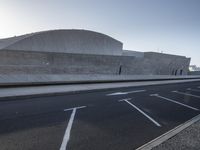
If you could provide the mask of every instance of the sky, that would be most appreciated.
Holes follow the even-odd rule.
[[[82,29],[91,30],[103,33],[123,42],[123,48],[128,50],[143,51],[141,52],[152,51],[186,56],[192,58],[191,64],[200,66],[200,0],[0,0],[0,38],[2,38],[45,30],[60,29]]]

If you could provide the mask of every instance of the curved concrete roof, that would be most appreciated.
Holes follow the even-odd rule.
[[[48,52],[74,53],[87,54],[109,55],[121,55],[122,53],[122,46],[123,44],[119,41],[111,37],[101,33],[85,30],[52,30],[48,31],[45,31],[28,34],[20,36],[13,37],[5,39],[0,39],[0,49],[13,50],[33,51]]]

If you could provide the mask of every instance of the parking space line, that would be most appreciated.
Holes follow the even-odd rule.
[[[78,106],[80,107],[76,107],[65,109],[63,110],[65,111],[69,111],[75,109],[79,109],[86,108],[86,106]]]
[[[135,90],[137,91],[133,91],[121,92],[117,92],[108,94],[105,96],[110,96],[121,95],[125,95],[133,93],[138,93],[147,91],[145,90]]]
[[[139,108],[130,102],[128,101],[132,99],[130,98],[129,98],[127,99],[119,100],[120,102],[123,101],[129,104],[130,105],[142,114],[146,117],[157,126],[160,127],[161,127],[161,125],[151,117],[144,112]]]
[[[188,88],[187,90],[196,92],[200,92],[200,90],[199,90]]]
[[[65,133],[63,139],[60,149],[61,150],[66,150],[67,145],[70,138],[70,134],[73,123],[77,109],[85,108],[87,106],[83,106],[79,107],[76,107],[63,110],[66,111],[72,110],[72,111],[69,122],[68,123]]]
[[[127,99],[122,99],[118,101],[121,102],[127,100],[128,100],[128,101],[132,99],[133,98],[125,98]]]
[[[199,109],[193,107],[182,103],[176,101],[165,97],[161,96],[158,94],[151,94],[150,96],[158,97],[159,98],[169,101],[173,103],[175,103],[182,106],[192,109],[196,111],[199,111]]]
[[[172,91],[173,93],[182,94],[180,95],[185,95],[197,98],[200,98],[200,96],[195,95],[187,93],[176,91]]]

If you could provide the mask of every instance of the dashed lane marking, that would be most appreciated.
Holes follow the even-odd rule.
[[[112,96],[121,95],[125,95],[133,93],[138,93],[147,91],[145,90],[135,90],[137,91],[132,91],[122,92],[118,92],[107,94],[107,96]]]
[[[161,124],[160,124],[151,117],[148,115],[143,111],[139,108],[130,102],[131,101],[128,101],[132,99],[131,98],[119,100],[121,103],[123,101],[127,103],[138,111],[146,117],[157,126],[160,127],[161,127]]]
[[[66,111],[72,110],[72,111],[69,122],[68,123],[65,133],[63,139],[60,149],[61,150],[66,150],[68,142],[69,142],[71,129],[72,127],[75,116],[77,110],[80,109],[87,107],[85,106],[79,106],[81,107],[76,107],[63,110]]]
[[[187,107],[187,108],[195,110],[195,111],[199,111],[200,110],[196,108],[182,103],[176,101],[165,97],[161,96],[158,94],[151,94],[150,96],[158,97],[159,98],[169,101],[173,103],[175,103],[182,106]]]
[[[200,96],[195,95],[187,93],[176,91],[171,91],[174,93],[185,95],[197,98],[200,98]]]

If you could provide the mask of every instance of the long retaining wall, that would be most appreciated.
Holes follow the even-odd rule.
[[[23,51],[1,50],[0,53],[0,86],[19,85],[30,85],[53,84],[79,83],[110,82],[126,82],[130,81],[163,80],[186,79],[200,78],[197,76],[187,76],[187,69],[189,65],[190,60],[185,57],[169,55],[163,55],[152,53],[145,53],[144,57],[124,56],[99,55],[77,54],[56,53],[50,52],[35,52]],[[181,74],[183,76],[177,76]]]
[[[122,56],[100,55],[76,54],[57,53],[49,52],[34,52],[22,51],[0,50],[0,74],[90,74],[113,75],[142,75],[177,75],[181,74],[183,75],[187,75],[188,68],[190,60],[184,57],[150,53],[145,53],[145,57],[141,58],[137,58],[132,56]]]

